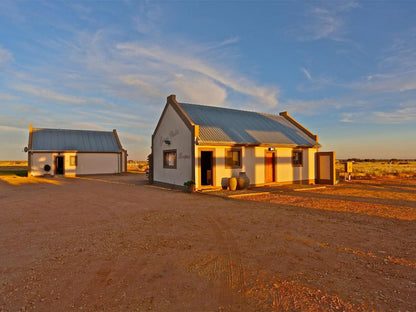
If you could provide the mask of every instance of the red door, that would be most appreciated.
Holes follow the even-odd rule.
[[[265,166],[266,168],[266,176],[265,180],[266,183],[275,182],[275,153],[271,152],[266,152]]]

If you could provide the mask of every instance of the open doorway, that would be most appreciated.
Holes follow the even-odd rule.
[[[200,155],[201,163],[201,186],[213,186],[213,152],[211,151],[201,151],[201,157]]]
[[[64,156],[56,156],[55,161],[55,174],[58,175],[63,175],[64,173]]]

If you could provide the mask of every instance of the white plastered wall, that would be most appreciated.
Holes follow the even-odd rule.
[[[77,165],[75,171],[76,175],[93,174],[107,174],[120,173],[120,168],[121,164],[120,157],[121,157],[120,153],[77,153]],[[67,160],[65,160],[66,165]],[[69,162],[69,156],[68,159]]]
[[[48,153],[33,153],[31,156],[31,176],[44,176],[45,174],[54,175],[55,173],[55,165],[54,161],[56,156],[64,156],[64,176],[72,176],[86,174],[111,174],[120,172],[120,155],[117,153],[93,153],[59,152],[50,152]],[[71,156],[77,156],[77,165],[71,165]],[[44,171],[44,167],[47,163],[51,168],[49,172]]]
[[[293,166],[292,161],[292,148],[277,148],[277,182],[289,182],[304,181],[308,180],[313,182],[315,179],[315,155],[318,149],[314,148],[310,148],[302,149],[303,166]]]
[[[186,125],[170,104],[166,110],[160,122],[159,127],[153,138],[153,178],[155,182],[159,182],[181,186],[187,181],[192,179],[192,135],[191,131]],[[176,150],[177,164],[176,169],[166,168],[163,167],[163,152],[169,150]],[[164,140],[169,140],[171,144],[166,144]]]
[[[54,173],[54,153],[33,153],[29,156],[31,157],[31,162],[30,175],[33,176],[42,176],[46,174],[50,174],[53,175]],[[44,169],[44,165],[49,165],[51,169],[47,173]]]

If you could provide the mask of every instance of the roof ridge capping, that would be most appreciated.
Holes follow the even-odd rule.
[[[32,132],[40,130],[47,130],[60,131],[64,131],[81,132],[94,132],[109,133],[113,133],[113,131],[107,130],[101,130],[83,129],[77,129],[59,128],[35,128],[31,125]]]
[[[288,111],[283,111],[285,112],[280,112],[279,115],[283,117],[295,126],[301,130],[307,135],[318,143],[319,136],[314,134],[302,125],[289,115]]]

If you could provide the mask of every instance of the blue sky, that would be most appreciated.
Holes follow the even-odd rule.
[[[406,1],[140,1],[29,1],[1,0],[0,5],[0,160],[24,159],[28,156],[22,151],[27,144],[29,127],[107,130],[117,129],[123,145],[128,150],[130,159],[144,160],[150,152],[151,137],[169,94],[176,94],[179,101],[235,108],[276,114],[286,110],[296,119],[319,136],[323,151],[336,151],[337,158],[416,158],[416,1]]]

